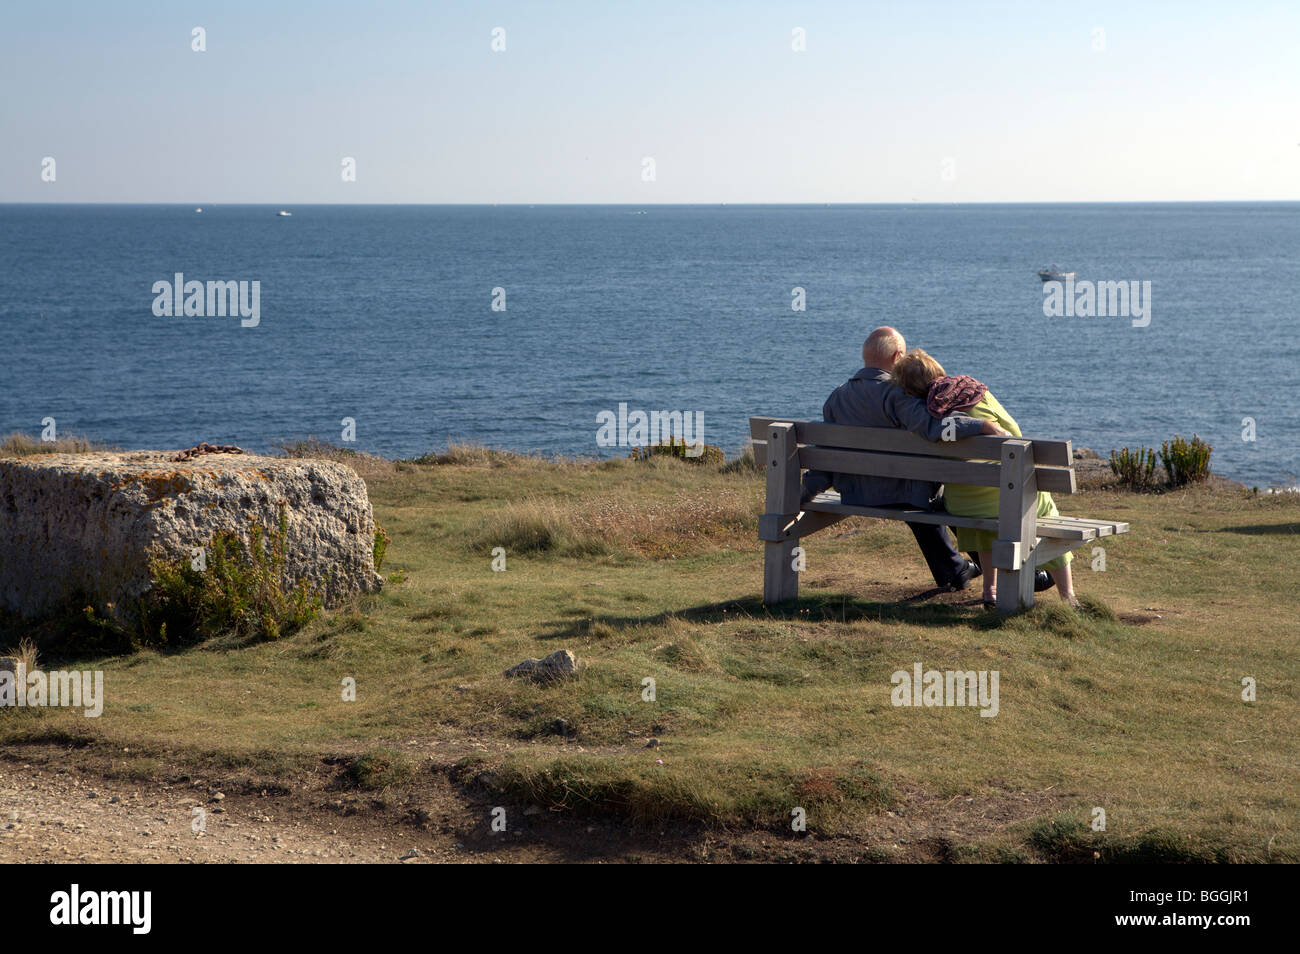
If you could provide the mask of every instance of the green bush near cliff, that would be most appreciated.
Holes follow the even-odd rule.
[[[273,640],[300,630],[321,610],[321,601],[304,580],[289,588],[283,582],[287,553],[287,516],[282,507],[277,527],[268,535],[258,526],[251,527],[247,545],[236,532],[222,531],[214,535],[204,553],[206,566],[199,570],[188,560],[151,562],[152,588],[141,603],[139,626],[141,646],[182,645],[219,636],[231,636],[245,640]]]
[[[1205,481],[1210,474],[1211,447],[1195,435],[1190,442],[1179,436],[1175,436],[1172,441],[1164,442],[1160,454],[1161,462],[1167,472],[1169,485],[1175,488]]]

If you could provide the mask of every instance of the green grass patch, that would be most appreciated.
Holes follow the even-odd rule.
[[[414,775],[414,767],[409,759],[396,750],[385,748],[380,748],[365,753],[352,759],[347,765],[346,776],[349,782],[357,787],[367,790],[378,790],[408,782]]]
[[[0,746],[72,743],[107,752],[129,748],[172,772],[253,760],[242,772],[287,785],[341,752],[354,759],[339,781],[352,787],[418,788],[424,774],[398,756],[416,739],[429,741],[434,767],[454,772],[467,788],[505,804],[660,823],[669,820],[791,836],[791,811],[803,808],[810,832],[870,858],[987,861],[1300,861],[1300,663],[1294,636],[1300,602],[1287,574],[1300,516],[1297,495],[1251,495],[1198,484],[1156,495],[1099,490],[1057,499],[1064,513],[1129,521],[1132,533],[1104,540],[1106,571],[1075,561],[1076,611],[1048,590],[1033,610],[1004,619],[979,607],[978,591],[936,595],[909,531],[901,524],[853,518],[809,538],[798,603],[762,606],[761,474],[724,464],[691,465],[672,459],[561,462],[459,450],[446,460],[395,465],[366,477],[377,518],[390,538],[383,567],[405,579],[348,611],[320,614],[270,640],[207,639],[184,650],[107,657],[94,644],[71,644],[64,666],[106,669],[104,716],[50,710],[0,717]],[[994,719],[971,708],[904,708],[891,705],[891,673],[923,668],[1000,671],[1000,708]],[[501,675],[510,665],[567,648],[584,664],[581,678],[543,687]],[[1106,808],[1109,831],[1095,834],[1082,823],[1094,805]],[[492,548],[506,550],[506,570],[493,570]],[[1254,703],[1241,698],[1247,677],[1258,684]],[[356,701],[341,698],[344,679],[355,680]]]

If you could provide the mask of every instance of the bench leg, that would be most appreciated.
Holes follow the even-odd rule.
[[[790,422],[772,422],[767,429],[766,515],[760,523],[761,531],[767,531],[785,527],[798,516],[800,509],[800,469],[795,425]],[[796,599],[798,594],[798,576],[792,566],[793,550],[798,544],[797,536],[777,540],[767,539],[765,543],[764,586],[764,603],[771,604]]]
[[[998,539],[994,546],[994,564],[998,571],[997,610],[1008,613],[1032,607],[1034,602],[1035,561],[1032,553],[1036,542],[1036,522],[1037,492],[1032,443],[1021,438],[1003,441],[1000,470],[999,519]]]
[[[764,585],[764,604],[773,604],[796,599],[798,595],[798,573],[793,567],[793,551],[799,544],[798,539],[790,539],[779,542],[765,542]]]
[[[1012,613],[1033,607],[1034,601],[1034,590],[1035,568],[1031,565],[1017,570],[997,569],[998,588],[997,593],[997,610],[1003,613]]]

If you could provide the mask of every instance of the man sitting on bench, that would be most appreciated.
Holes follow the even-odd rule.
[[[873,330],[864,343],[862,353],[864,367],[831,394],[823,406],[823,418],[826,423],[873,427],[905,428],[932,442],[940,441],[946,425],[929,414],[925,402],[904,392],[893,383],[890,372],[906,351],[905,340],[896,329],[886,326]],[[939,484],[919,480],[840,474],[811,470],[804,474],[801,497],[803,503],[834,486],[845,504],[871,507],[943,510]],[[981,573],[980,568],[957,551],[946,526],[908,522],[938,588],[962,590]],[[981,421],[956,412],[950,417],[954,429],[951,439],[957,440],[980,434],[1009,437],[1009,433],[991,421]]]

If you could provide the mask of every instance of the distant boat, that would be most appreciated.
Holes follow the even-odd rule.
[[[194,209],[195,213],[202,213],[203,209],[201,207]]]
[[[1072,279],[1076,276],[1074,272],[1060,272],[1060,266],[1054,264],[1052,266],[1038,270],[1037,274],[1043,282],[1056,281],[1063,281],[1068,279]]]
[[[287,211],[282,210],[276,213],[279,216],[290,216],[294,213]]]

